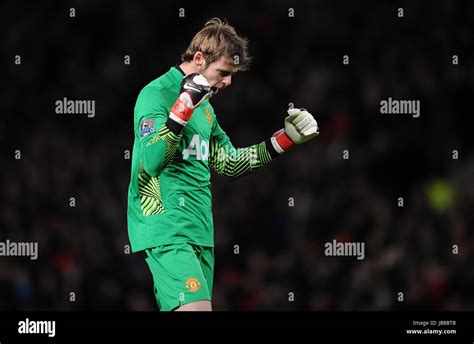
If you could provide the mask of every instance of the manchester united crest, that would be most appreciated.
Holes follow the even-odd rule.
[[[187,279],[185,283],[186,287],[189,291],[194,292],[198,291],[200,288],[200,280],[194,277],[191,277]]]

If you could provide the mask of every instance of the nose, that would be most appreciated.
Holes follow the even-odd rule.
[[[231,75],[224,77],[222,81],[222,82],[224,85],[224,87],[227,87],[231,85],[231,81],[232,77]]]

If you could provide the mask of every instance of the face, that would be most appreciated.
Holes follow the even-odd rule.
[[[237,68],[231,63],[227,59],[223,58],[208,65],[203,58],[203,62],[199,69],[200,69],[199,73],[203,74],[203,75],[208,81],[215,94],[220,90],[225,88],[231,85],[232,80],[232,76],[237,72]]]

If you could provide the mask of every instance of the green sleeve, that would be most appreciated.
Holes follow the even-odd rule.
[[[135,108],[135,135],[139,140],[141,156],[141,160],[143,168],[150,176],[157,176],[160,172],[172,159],[177,149],[182,136],[182,128],[172,124],[168,118],[169,110],[166,105],[166,94],[154,88],[145,88],[139,95]]]
[[[237,178],[242,177],[272,161],[278,154],[274,150],[268,140],[248,147],[236,149],[232,144],[229,138],[216,121],[212,133],[210,143],[210,164],[217,173],[233,178]]]

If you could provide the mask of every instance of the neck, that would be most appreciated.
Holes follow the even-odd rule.
[[[184,62],[179,65],[179,66],[183,71],[186,74],[184,75],[189,75],[189,74],[197,72],[195,66],[190,62]]]

